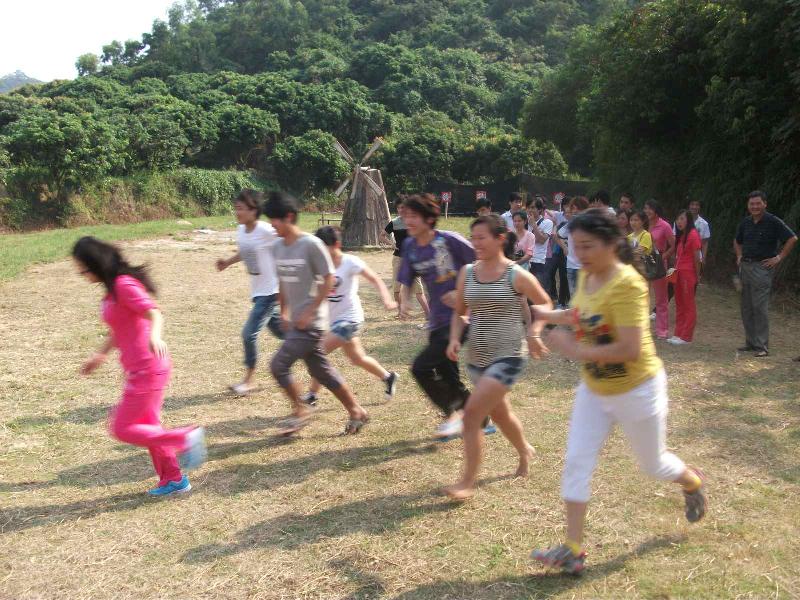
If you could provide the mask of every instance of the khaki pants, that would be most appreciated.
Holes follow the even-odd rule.
[[[401,284],[397,281],[397,277],[402,261],[402,257],[398,256],[393,256],[392,258],[393,278],[393,293],[399,294],[401,290]],[[422,283],[420,277],[415,277],[412,287],[414,294],[423,294],[423,289]]]
[[[760,262],[749,262],[741,261],[740,276],[742,284],[741,303],[741,315],[746,337],[746,345],[758,351],[767,351],[769,338],[769,318],[768,313],[771,290],[773,271],[762,266]]]

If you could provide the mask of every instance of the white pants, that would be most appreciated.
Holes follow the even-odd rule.
[[[572,413],[564,469],[562,476],[562,497],[565,501],[585,503],[589,501],[591,492],[591,479],[599,453],[616,423],[620,423],[626,438],[630,444],[642,470],[652,477],[663,480],[675,481],[685,470],[685,464],[676,456],[666,450],[666,418],[668,411],[666,373],[662,369],[657,375],[628,392],[616,395],[600,395],[592,391],[583,382],[578,386]]]

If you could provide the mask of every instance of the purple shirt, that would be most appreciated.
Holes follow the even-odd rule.
[[[475,255],[471,244],[460,235],[454,232],[436,230],[434,238],[430,244],[420,247],[414,238],[405,239],[402,249],[402,261],[396,280],[405,286],[411,286],[415,276],[420,276],[426,287],[430,306],[429,327],[435,329],[449,325],[452,317],[452,309],[444,304],[441,299],[443,295],[455,289],[457,276],[462,267],[475,261]]]

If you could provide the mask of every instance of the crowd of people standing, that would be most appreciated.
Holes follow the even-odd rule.
[[[312,236],[299,228],[300,203],[286,193],[243,190],[235,199],[238,253],[216,262],[218,271],[242,261],[250,277],[252,308],[242,332],[245,376],[230,389],[241,396],[256,390],[257,338],[265,327],[282,343],[270,361],[271,375],[290,401],[292,413],[281,426],[280,435],[296,435],[311,422],[319,390],[326,387],[339,401],[347,414],[344,435],[358,434],[371,419],[326,355],[338,349],[382,384],[387,401],[395,397],[399,376],[368,355],[358,338],[366,318],[358,295],[360,277],[376,287],[385,308],[407,319],[413,294],[426,316],[426,342],[409,367],[415,381],[443,416],[433,435],[441,441],[464,438],[464,468],[460,480],[442,490],[456,501],[473,496],[486,434],[499,429],[519,454],[517,476],[526,476],[533,453],[507,395],[524,372],[528,358],[539,359],[552,351],[581,364],[581,381],[575,393],[562,478],[567,525],[565,542],[531,553],[535,561],[576,574],[584,568],[583,532],[592,475],[600,451],[615,424],[619,423],[642,469],[653,477],[676,483],[683,491],[686,519],[695,523],[707,512],[702,471],[683,462],[666,447],[667,380],[654,339],[682,345],[692,342],[697,318],[695,294],[707,255],[711,230],[700,214],[701,204],[694,200],[669,223],[660,204],[650,199],[638,210],[632,194],[622,194],[618,209],[611,208],[608,194],[601,191],[588,198],[577,196],[549,206],[542,196],[510,195],[508,212],[496,214],[487,200],[479,201],[469,238],[438,228],[439,202],[431,193],[401,198],[397,218],[386,224],[385,234],[394,240],[392,293],[362,259],[342,251],[339,228],[324,226]],[[206,457],[204,429],[196,426],[167,430],[161,426],[160,409],[171,368],[152,280],[145,268],[130,265],[115,247],[87,236],[77,242],[72,253],[80,275],[106,288],[101,314],[109,327],[109,337],[81,368],[88,375],[102,365],[111,349],[118,346],[127,384],[111,419],[111,433],[121,441],[149,448],[159,481],[151,496],[179,495],[192,489],[184,471],[198,467]],[[769,328],[767,312],[773,270],[789,253],[798,239],[780,219],[766,212],[766,194],[756,191],[748,199],[749,216],[740,224],[734,244],[742,281],[742,311],[746,343],[740,350],[767,357]],[[290,370],[301,359],[314,380],[305,395]],[[459,356],[465,343],[471,391],[460,375]],[[677,306],[673,337],[668,337],[671,289]],[[649,285],[656,300],[651,314]]]

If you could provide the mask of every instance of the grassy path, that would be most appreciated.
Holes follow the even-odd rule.
[[[741,335],[736,300],[730,293],[701,285],[698,342],[686,348],[658,346],[670,376],[670,447],[688,462],[703,466],[709,476],[711,511],[705,523],[691,527],[683,520],[681,498],[672,488],[640,476],[619,433],[609,440],[596,475],[588,529],[589,572],[580,579],[544,575],[527,563],[528,551],[564,535],[558,487],[576,367],[555,357],[529,365],[511,400],[539,454],[528,480],[510,479],[516,462],[510,445],[499,434],[487,439],[483,484],[473,502],[456,507],[435,492],[456,477],[461,458],[461,443],[437,444],[428,441],[437,415],[411,381],[406,367],[425,339],[414,323],[400,323],[383,311],[371,289],[363,292],[368,320],[363,342],[372,355],[403,375],[397,399],[386,404],[379,384],[338,356],[333,357],[374,420],[355,438],[338,437],[346,418],[333,397],[324,394],[316,421],[294,442],[274,437],[276,420],[287,413],[287,403],[269,379],[262,356],[261,391],[247,398],[232,398],[224,388],[239,375],[241,351],[239,333],[248,310],[246,275],[239,266],[217,274],[212,262],[234,249],[231,236],[199,236],[166,228],[176,236],[124,244],[134,259],[153,263],[175,368],[163,415],[168,426],[200,422],[209,428],[210,461],[191,478],[196,491],[180,501],[150,502],[141,493],[154,483],[146,451],[111,441],[105,431],[106,412],[118,396],[122,378],[113,360],[92,378],[79,378],[76,368],[102,336],[97,309],[100,293],[76,276],[69,260],[40,264],[0,285],[0,448],[0,598],[397,598],[405,600],[553,598],[797,598],[800,591],[797,558],[800,547],[800,396],[795,363],[800,326],[797,314],[774,314],[773,357],[761,362],[735,353]],[[392,267],[389,252],[362,255],[387,281]],[[40,244],[52,248],[49,258],[63,256],[77,232]],[[265,356],[276,349],[276,341],[265,337],[259,345]]]

